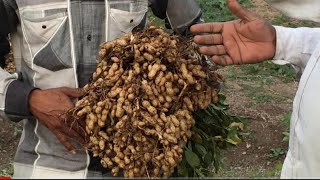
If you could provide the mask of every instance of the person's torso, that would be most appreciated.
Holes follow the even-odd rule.
[[[148,10],[148,0],[107,0],[105,4],[104,0],[28,0],[17,0],[20,22],[17,33],[12,34],[12,42],[15,62],[18,71],[22,73],[23,80],[38,88],[45,89],[65,86],[72,87],[81,87],[88,83],[92,73],[95,69],[99,46],[102,42],[112,40],[132,31],[133,29],[142,28],[146,25],[146,14]],[[50,168],[68,171],[77,171],[86,169],[88,166],[88,154],[84,152],[74,155],[70,155],[50,131],[36,120],[30,119],[25,121],[24,126],[24,130],[15,159],[15,163],[24,165],[28,164],[33,170],[29,172],[31,176],[41,172],[41,168]],[[80,176],[84,172],[79,172]],[[34,167],[39,167],[38,170]]]
[[[284,178],[291,178],[304,177],[304,178],[312,176],[320,178],[320,144],[316,142],[320,133],[320,64],[320,42],[314,50],[304,49],[304,52],[312,55],[302,75],[293,105],[293,110],[290,127],[290,139],[288,155],[283,169],[282,176]]]
[[[18,33],[14,34],[14,54],[17,62],[18,70],[23,72],[24,78],[37,87],[44,88],[58,87],[63,85],[76,86],[74,76],[75,71],[78,75],[79,86],[85,85],[96,63],[99,46],[102,42],[112,40],[132,31],[135,28],[143,28],[146,23],[146,15],[148,8],[148,0],[106,0],[106,4],[104,0],[54,0],[50,1],[46,0],[34,1],[20,0],[16,0],[19,9],[20,21]],[[70,83],[58,83],[63,76]],[[49,83],[46,81],[52,81],[57,83]],[[65,74],[60,77],[59,74]]]

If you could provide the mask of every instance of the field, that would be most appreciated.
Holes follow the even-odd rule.
[[[288,141],[290,117],[292,109],[292,103],[296,92],[299,79],[291,66],[288,65],[284,66],[275,65],[270,61],[259,64],[236,66],[232,66],[221,68],[220,71],[226,79],[223,90],[223,92],[227,97],[227,101],[230,106],[230,112],[237,115],[248,117],[248,128],[247,135],[244,142],[237,146],[224,151],[224,168],[216,176],[222,178],[233,178],[237,177],[246,178],[279,178],[282,166],[288,147]],[[312,27],[318,25],[311,22],[294,20],[287,17],[269,6],[262,0],[254,0],[250,1],[242,0],[241,3],[260,16],[268,20],[275,25],[280,25],[290,27],[297,27],[301,26]],[[206,21],[221,21],[233,19],[229,14],[227,10],[223,8],[224,16],[216,18],[218,15],[210,13],[208,3],[214,3],[207,1],[199,0],[207,12],[205,15]],[[216,3],[224,7],[225,5],[224,1],[220,1]]]
[[[248,117],[248,127],[244,135],[244,142],[236,146],[223,151],[223,159],[224,165],[220,172],[214,176],[221,178],[247,177],[248,178],[278,178],[281,170],[283,161],[287,150],[288,142],[288,133],[292,103],[297,87],[299,79],[296,75],[293,69],[289,66],[277,66],[270,61],[260,64],[236,66],[222,67],[218,70],[225,78],[222,91],[227,97],[227,102],[230,106],[230,112],[235,115]],[[12,161],[14,156],[15,150],[22,132],[21,123],[16,124],[0,120],[0,176],[9,176],[13,174]],[[306,26],[310,27],[317,26],[315,23],[290,19],[270,7],[262,0],[240,0],[242,4],[274,24],[292,27]],[[225,0],[198,0],[204,12],[204,17],[206,21],[224,21],[234,19],[226,7]]]

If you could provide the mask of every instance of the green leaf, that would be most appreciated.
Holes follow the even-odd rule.
[[[219,99],[219,102],[224,103],[226,99],[226,96],[223,94],[219,93],[218,95]]]
[[[206,177],[200,169],[195,169],[195,173],[196,173],[198,177]]]
[[[198,133],[194,133],[191,138],[192,141],[198,144],[201,144],[202,142],[202,138]]]
[[[203,111],[207,114],[205,114],[203,115],[210,116],[212,115],[208,108]]]
[[[289,136],[290,136],[289,132],[284,132],[282,133],[283,137],[283,141],[289,141]]]
[[[193,142],[189,141],[187,146],[187,150],[193,151],[192,148],[192,143]]]
[[[275,168],[277,171],[281,171],[283,166],[280,162],[279,164],[276,165]]]
[[[213,162],[213,158],[211,150],[209,153],[208,151],[204,158],[204,162],[206,166],[210,166]]]
[[[199,152],[202,158],[203,157],[205,156],[207,152],[205,147],[199,144],[195,144],[195,147],[198,153]]]
[[[238,133],[239,132],[235,129],[226,128],[228,129],[228,138],[230,138],[236,136]]]
[[[225,110],[226,107],[224,106],[220,106],[212,105],[212,108],[219,111],[224,110]]]
[[[215,173],[216,172],[218,172],[222,165],[223,165],[222,160],[221,154],[219,150],[218,150],[214,152],[214,158],[213,156],[214,162]]]
[[[185,156],[188,163],[192,168],[196,168],[200,166],[200,160],[198,156],[196,156],[198,155],[189,150],[188,150],[186,151],[185,152]]]
[[[185,164],[182,164],[177,167],[178,175],[184,177],[188,177],[189,173],[188,174],[188,169]]]
[[[234,122],[229,125],[230,128],[238,130],[239,129],[243,131],[244,129],[244,125],[245,124],[241,123]]]
[[[239,143],[230,138],[227,138],[226,141],[227,142],[233,145],[237,145]]]
[[[288,142],[289,141],[289,137],[283,137],[282,141],[284,142]]]

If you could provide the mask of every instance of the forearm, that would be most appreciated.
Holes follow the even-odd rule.
[[[33,89],[36,89],[30,85],[29,84],[24,82],[19,78],[17,73],[13,74],[11,74],[0,68],[0,114],[1,118],[10,120],[15,121],[19,121],[27,117],[31,116],[28,105],[29,103],[29,95]]]
[[[293,65],[297,71],[303,71],[311,56],[315,50],[316,47],[319,42],[320,38],[320,28],[288,28],[277,26],[275,26],[277,34],[276,53],[274,58],[274,62],[280,64],[285,63],[289,63]]]

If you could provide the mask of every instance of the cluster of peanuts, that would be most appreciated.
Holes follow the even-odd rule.
[[[89,138],[88,143],[89,150],[93,152],[95,157],[100,157],[103,167],[110,169],[113,176],[118,176],[121,172],[125,178],[144,177],[169,177],[183,158],[184,147],[192,135],[192,127],[196,124],[192,114],[198,109],[205,109],[212,103],[218,103],[218,92],[211,84],[218,83],[220,76],[215,72],[207,68],[205,58],[198,53],[198,48],[189,40],[176,36],[172,36],[163,29],[158,27],[150,26],[143,31],[133,34],[127,34],[121,38],[101,44],[99,54],[101,60],[97,61],[97,67],[92,76],[92,82],[86,87],[88,94],[76,103],[75,107],[72,111],[74,120],[86,121],[86,132]]]

